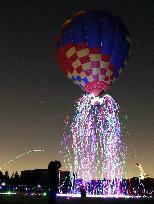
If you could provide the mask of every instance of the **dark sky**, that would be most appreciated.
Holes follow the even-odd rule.
[[[64,21],[68,19],[73,13],[79,10],[94,9],[105,9],[120,17],[124,22],[128,29],[132,37],[131,57],[126,70],[107,92],[117,101],[121,108],[121,115],[127,115],[128,119],[126,121],[122,116],[122,121],[125,125],[129,133],[129,135],[124,132],[123,139],[128,147],[127,156],[127,167],[128,177],[138,175],[139,170],[135,166],[135,162],[141,163],[147,173],[154,177],[154,97],[154,29],[154,0],[131,0],[127,1],[119,0],[53,0],[0,0],[0,95],[0,165],[13,158],[17,155],[31,149],[45,149],[45,153],[33,153],[23,157],[7,165],[7,169],[11,172],[16,170],[20,171],[25,169],[46,168],[49,162],[54,159],[62,159],[59,154],[60,146],[64,124],[63,121],[66,114],[70,112],[75,104],[75,100],[81,96],[82,90],[66,78],[57,63],[55,54],[56,46],[54,40],[55,35],[59,32]]]

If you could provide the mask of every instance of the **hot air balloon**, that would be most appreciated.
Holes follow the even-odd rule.
[[[121,20],[117,17],[106,11],[88,10],[90,11],[80,11],[73,15],[73,17],[68,20],[63,24],[62,29],[60,33],[56,38],[57,44],[57,58],[60,65],[66,74],[68,78],[72,79],[74,83],[78,85],[85,91],[89,93],[92,93],[96,96],[106,91],[114,80],[117,79],[125,67],[129,57],[130,41],[130,37],[128,32],[125,26]]]

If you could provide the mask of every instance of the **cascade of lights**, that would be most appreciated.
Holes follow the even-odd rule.
[[[76,113],[71,120],[70,116],[65,117],[64,139],[62,145],[62,150],[61,152],[64,157],[64,161],[67,167],[71,172],[75,172],[77,178],[81,178],[85,181],[106,179],[112,181],[116,178],[120,180],[125,177],[125,149],[123,144],[121,140],[121,132],[119,119],[118,114],[118,106],[111,96],[105,95],[102,97],[96,97],[90,94],[84,94],[77,102]]]

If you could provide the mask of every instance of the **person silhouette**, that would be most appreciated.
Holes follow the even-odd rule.
[[[48,166],[49,179],[50,185],[49,201],[48,203],[50,204],[54,204],[56,201],[56,194],[58,191],[58,185],[59,181],[58,176],[58,170],[61,166],[61,165],[60,161],[54,160],[56,161],[51,161]]]
[[[84,187],[85,186],[81,186],[80,188],[81,198],[86,198],[86,191]]]

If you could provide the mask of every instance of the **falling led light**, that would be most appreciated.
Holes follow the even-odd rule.
[[[63,149],[61,152],[64,157],[64,161],[67,167],[71,172],[75,172],[78,178],[82,178],[84,181],[97,180],[105,178],[112,181],[116,178],[120,180],[124,177],[125,171],[124,172],[125,164],[125,150],[124,146],[122,142],[120,124],[118,115],[119,109],[117,104],[110,95],[105,95],[102,97],[96,97],[90,94],[84,94],[77,102],[76,113],[72,120],[70,116],[65,117],[64,139],[62,143]],[[112,189],[108,189],[108,193],[109,191]]]
[[[33,149],[35,150],[30,150],[22,153],[16,156],[12,159],[7,161],[2,165],[0,166],[0,170],[4,168],[11,163],[16,161],[17,159],[22,158],[22,157],[32,153],[35,152],[43,152],[46,150],[37,149]]]
[[[86,197],[91,198],[138,198],[138,199],[143,197],[139,196],[135,196],[121,195],[93,195],[87,194]],[[75,194],[71,193],[73,194],[57,194],[58,197],[64,197],[77,198],[81,197],[81,194]],[[146,198],[148,198],[147,196]]]

